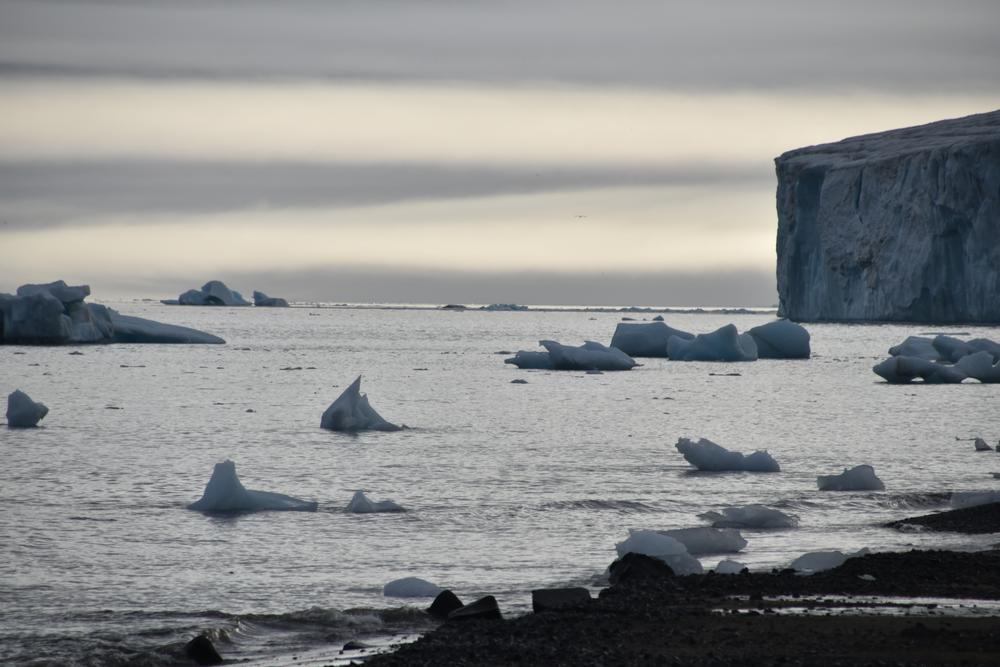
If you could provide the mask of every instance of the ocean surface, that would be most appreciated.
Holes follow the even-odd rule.
[[[330,307],[278,309],[169,307],[150,302],[109,303],[127,314],[195,327],[225,337],[226,346],[121,345],[68,347],[0,347],[0,394],[20,388],[51,408],[40,429],[0,431],[0,601],[0,664],[170,664],[190,637],[208,631],[225,657],[260,665],[335,663],[347,640],[412,636],[430,628],[418,610],[431,600],[385,598],[381,587],[399,576],[419,576],[451,589],[465,600],[494,593],[506,615],[529,611],[531,588],[580,584],[594,589],[628,531],[706,525],[696,514],[730,505],[765,503],[801,518],[797,530],[742,531],[749,544],[737,558],[756,570],[780,567],[805,551],[938,547],[970,549],[988,546],[996,537],[896,532],[879,523],[946,507],[951,491],[1000,490],[1000,453],[975,453],[971,438],[1000,439],[1000,385],[890,386],[870,371],[891,346],[916,333],[947,332],[1000,339],[1000,328],[909,325],[811,325],[813,359],[723,364],[641,359],[642,367],[618,373],[523,371],[502,362],[510,351],[536,348],[538,339],[608,342],[623,313],[568,311],[492,312]],[[319,501],[318,512],[210,516],[184,509],[200,496],[216,462],[231,458],[245,487]],[[767,449],[782,466],[781,474],[694,473],[673,446],[680,436],[705,437],[736,451]],[[359,373],[372,405],[387,419],[410,427],[400,432],[347,435],[319,429],[320,414]],[[818,492],[815,477],[870,463],[886,484],[886,492]],[[741,330],[772,320],[774,315],[705,313],[666,313],[668,325],[701,333],[732,321]],[[404,505],[406,513],[357,515],[342,511],[356,488]]]

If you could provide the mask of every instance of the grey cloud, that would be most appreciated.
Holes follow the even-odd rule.
[[[110,162],[93,161],[73,163],[0,163],[0,220],[5,224],[0,230],[56,226],[83,218],[124,213],[210,213],[266,207],[275,208],[341,207],[436,199],[448,199],[627,186],[716,185],[730,189],[739,187],[772,188],[774,170],[768,162],[758,166],[681,164],[671,167],[610,166],[598,168],[510,168],[468,165],[450,167],[432,164],[334,164],[140,161]]]
[[[687,2],[632,0],[611,3],[580,0],[481,2],[426,1],[260,2],[235,4],[219,2],[3,2],[0,6],[0,73],[30,75],[356,79],[388,81],[547,82],[663,87],[858,87],[932,91],[963,90],[1000,83],[999,3],[989,0],[960,0],[945,3],[934,0],[845,0],[831,4],[787,0]]]

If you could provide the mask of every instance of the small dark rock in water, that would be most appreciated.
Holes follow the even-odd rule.
[[[515,379],[510,381],[511,384],[528,384],[528,381],[523,379]]]
[[[215,665],[223,664],[223,660],[208,637],[204,635],[198,635],[184,646],[184,653],[200,666]]]
[[[448,620],[456,621],[475,620],[502,620],[501,613],[497,602],[494,596],[488,595],[460,608],[453,611],[448,615]]]
[[[85,354],[79,351],[74,351],[69,353],[69,356],[82,356]]]
[[[609,580],[612,585],[625,582],[632,582],[651,579],[662,579],[674,577],[674,572],[666,563],[659,559],[644,555],[630,552],[610,565],[609,570]]]
[[[255,410],[250,408],[249,408],[244,412],[249,413],[255,413]]]
[[[586,588],[578,587],[571,588],[537,589],[532,591],[532,606],[535,613],[558,610],[585,604],[592,599],[590,593]]]
[[[362,641],[356,640],[351,640],[344,644],[342,651],[358,650],[365,649],[374,648],[374,645],[366,643]]]
[[[427,610],[428,614],[436,618],[444,619],[448,617],[450,613],[464,606],[458,597],[450,590],[445,590],[439,593]]]
[[[511,351],[507,350],[503,350],[495,352],[492,354],[501,355],[508,355],[513,354]]]
[[[635,321],[635,319],[630,317],[622,317],[621,320],[624,321]]]
[[[114,410],[121,410],[124,408],[117,406],[106,406],[105,409]]]
[[[291,371],[302,370],[304,369],[300,366],[296,366],[298,367],[284,367],[279,369],[279,370],[284,371]]]
[[[731,377],[741,376],[741,373],[737,372],[725,373],[720,373],[710,372],[709,375],[712,376],[733,376]]]

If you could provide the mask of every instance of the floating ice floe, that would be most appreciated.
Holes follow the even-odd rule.
[[[213,280],[204,284],[201,289],[191,289],[183,293],[175,300],[163,300],[162,303],[170,305],[215,306],[247,306],[252,305],[238,292],[230,289],[221,281]]]
[[[721,529],[704,527],[687,528],[659,531],[663,535],[674,538],[684,544],[690,554],[694,555],[728,553],[735,553],[740,551],[747,545],[747,541],[743,538],[739,531],[732,528]]]
[[[682,361],[721,361],[725,362],[754,361],[759,357],[755,339],[748,334],[740,335],[734,324],[728,324],[708,334],[699,334],[690,340],[674,335],[668,340],[667,353],[671,360]]]
[[[711,522],[714,528],[782,529],[795,527],[799,524],[797,518],[775,509],[759,504],[750,504],[752,505],[727,507],[720,512],[710,511],[697,515],[701,518]]]
[[[8,397],[6,414],[7,424],[9,428],[29,428],[36,427],[39,421],[47,415],[48,409],[44,404],[33,401],[27,394],[18,389],[11,393]]]
[[[976,452],[983,451],[993,451],[992,447],[981,438],[977,437],[974,441],[974,447]]]
[[[705,438],[701,438],[696,442],[688,438],[681,437],[675,446],[688,462],[703,471],[737,471],[760,472],[780,472],[780,467],[776,460],[765,450],[758,450],[748,455],[737,452],[731,451]]]
[[[981,350],[962,357],[955,363],[955,368],[966,376],[973,378],[983,383],[1000,383],[1000,362],[994,363],[994,357],[989,351]]]
[[[755,340],[757,351],[757,357],[761,359],[806,359],[810,357],[810,335],[806,329],[800,325],[785,319],[779,319],[772,322],[751,328],[746,332]]]
[[[841,474],[833,475],[822,475],[817,477],[818,489],[822,491],[878,491],[885,490],[884,483],[876,475],[874,469],[871,465],[863,464],[844,470]]]
[[[255,307],[289,307],[289,304],[286,299],[278,297],[271,297],[260,291],[253,291],[253,302]]]
[[[609,348],[597,342],[589,341],[578,347],[563,345],[554,341],[544,340],[539,342],[547,352],[518,351],[513,358],[506,359],[505,363],[513,364],[523,369],[536,368],[545,368],[559,370],[574,370],[587,371],[591,370],[612,371],[629,370],[637,364],[632,358],[616,348]]]
[[[84,299],[91,293],[88,285],[70,286],[60,280],[52,283],[23,285],[17,289],[17,295],[0,294],[0,343],[35,345],[94,344],[103,343],[165,343],[220,344],[226,342],[221,338],[190,328],[164,324],[142,318],[125,316],[112,309],[99,304],[84,303]]]
[[[358,377],[324,412],[321,419],[321,427],[329,430],[350,432],[363,430],[398,431],[402,428],[383,419],[370,405],[367,396],[360,393],[361,376]]]
[[[662,320],[649,323],[637,323],[623,322],[618,324],[614,333],[610,346],[618,349],[631,357],[667,357],[667,347],[669,339],[674,336],[687,340],[693,339],[695,335],[670,327],[663,323]]]
[[[395,512],[405,512],[404,508],[391,500],[377,501],[372,501],[366,496],[362,490],[357,490],[354,494],[345,511],[352,513],[372,513]]]
[[[434,597],[441,593],[443,589],[436,585],[426,580],[416,577],[406,577],[388,582],[383,588],[383,595],[387,597]]]
[[[1000,502],[1000,491],[971,491],[967,492],[956,492],[952,493],[949,503],[951,508],[958,509]]]
[[[831,569],[838,567],[849,559],[865,555],[870,552],[866,547],[856,552],[846,553],[836,550],[816,551],[803,554],[790,563],[789,568],[804,573],[813,573]]]
[[[747,567],[744,563],[728,559],[724,559],[714,568],[714,572],[721,575],[732,574],[738,574]]]
[[[548,352],[532,351],[518,351],[515,356],[504,360],[506,364],[512,364],[521,369],[545,369],[549,370],[553,369],[552,361]]]
[[[206,512],[241,512],[270,510],[275,511],[315,511],[319,503],[303,500],[278,493],[250,490],[244,488],[237,475],[234,461],[226,460],[215,465],[212,474],[201,499],[188,505],[188,509]]]
[[[967,378],[966,374],[954,366],[915,357],[899,356],[894,356],[872,367],[873,371],[889,383],[894,384],[908,383],[919,377],[926,383],[931,384],[960,383]]]
[[[616,548],[619,558],[623,557],[628,553],[635,553],[658,558],[667,564],[677,575],[698,574],[702,573],[703,569],[699,561],[690,554],[684,544],[678,540],[658,532],[649,530],[630,530],[628,539],[616,544]]]

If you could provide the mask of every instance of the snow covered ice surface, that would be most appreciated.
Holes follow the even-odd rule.
[[[187,507],[191,510],[206,512],[248,512],[269,510],[274,511],[316,511],[318,503],[299,499],[279,493],[249,490],[243,487],[236,473],[235,463],[229,460],[215,464],[211,478],[205,488],[202,498]]]
[[[646,530],[630,530],[628,538],[616,544],[616,550],[619,558],[623,557],[628,553],[635,553],[654,557],[666,562],[677,575],[696,574],[704,572],[700,562],[689,553],[685,545],[677,539],[656,531]]]
[[[16,390],[8,396],[6,413],[7,425],[11,428],[31,428],[37,426],[38,422],[46,416],[49,410],[44,404],[34,401],[25,393],[20,390]]]
[[[441,593],[443,589],[429,581],[416,577],[406,577],[388,582],[383,588],[383,595],[386,597],[399,597],[403,598],[416,597],[434,597]]]
[[[824,491],[881,491],[885,490],[884,482],[876,476],[874,469],[871,465],[863,464],[849,469],[845,468],[842,473],[834,475],[822,475],[817,477],[817,485],[819,490]]]
[[[631,357],[667,357],[667,347],[670,337],[675,336],[688,340],[693,339],[694,335],[668,326],[663,322],[661,316],[661,320],[648,323],[638,322],[621,322],[617,324],[610,346],[618,349]]]
[[[404,508],[391,500],[378,501],[374,501],[368,498],[362,490],[356,490],[345,511],[352,513],[373,513],[404,512]]]
[[[810,346],[810,336],[808,332],[803,326],[785,319],[779,319],[769,323],[751,328],[746,332],[755,340],[757,351],[757,357],[761,359],[808,359],[811,353]]]
[[[669,359],[677,361],[718,361],[723,362],[754,361],[759,357],[755,339],[748,334],[739,334],[734,324],[728,324],[710,333],[697,335],[690,340],[677,336],[671,337],[668,342],[667,352]]]
[[[699,518],[712,522],[712,526],[716,528],[783,529],[798,526],[798,519],[779,510],[759,504],[752,504],[744,506],[725,507],[721,512],[711,511],[699,514]]]
[[[747,546],[747,542],[737,529],[729,528],[692,527],[687,528],[658,531],[662,534],[675,539],[684,544],[690,554],[695,555],[727,553],[737,553]]]
[[[776,460],[765,450],[758,450],[748,455],[737,452],[731,451],[705,438],[700,438],[697,442],[681,436],[675,446],[688,462],[702,471],[737,471],[760,472],[780,472],[780,467]]]
[[[365,430],[388,431],[397,431],[403,428],[385,420],[370,406],[367,395],[360,393],[361,376],[358,377],[324,412],[321,418],[321,428],[337,431],[351,432]]]

